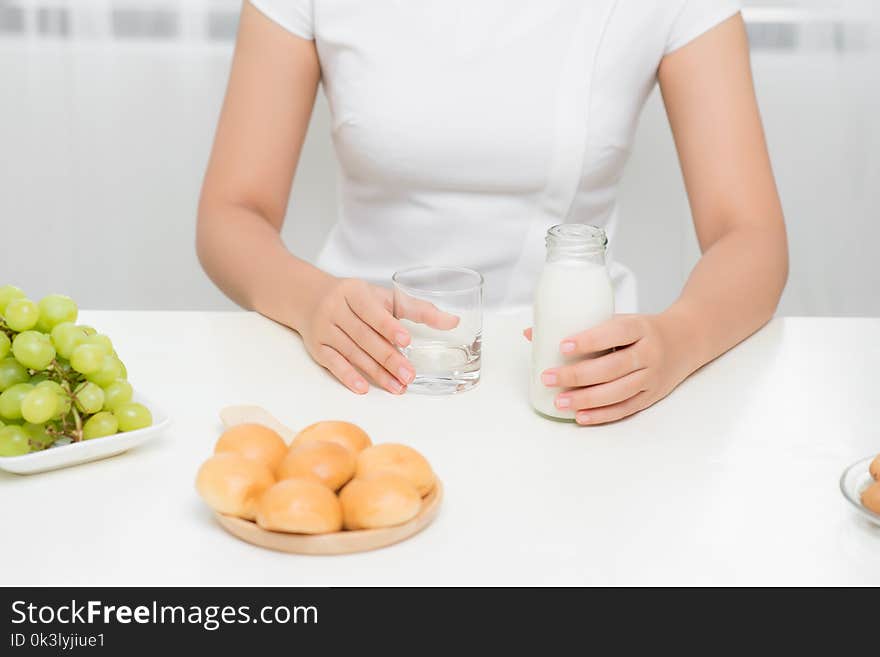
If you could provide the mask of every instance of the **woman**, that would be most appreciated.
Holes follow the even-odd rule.
[[[559,348],[569,355],[618,348],[611,354],[542,374],[545,385],[562,388],[556,405],[576,410],[579,424],[598,424],[623,418],[663,398],[691,373],[753,333],[772,317],[787,277],[787,238],[753,89],[745,27],[733,0],[479,0],[379,0],[252,0],[243,7],[234,62],[199,208],[198,251],[205,270],[232,299],[298,331],[312,357],[355,393],[367,392],[369,380],[395,394],[404,392],[415,371],[395,347],[408,345],[409,335],[392,316],[385,283],[396,269],[429,262],[462,264],[480,270],[486,277],[487,304],[496,308],[528,304],[543,260],[543,237],[547,227],[568,221],[600,225],[613,235],[616,218],[615,191],[645,99],[659,81],[680,158],[702,255],[677,302],[659,315],[624,314],[562,342]],[[290,255],[280,238],[290,188],[318,87],[322,81],[332,111],[334,143],[340,166],[340,217],[315,266]],[[635,292],[629,271],[612,263],[618,310],[635,311]]]

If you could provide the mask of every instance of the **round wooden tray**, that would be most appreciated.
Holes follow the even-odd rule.
[[[344,531],[317,535],[294,534],[264,530],[254,522],[221,514],[215,514],[221,526],[227,531],[238,538],[254,545],[282,552],[311,555],[337,555],[368,551],[388,546],[404,540],[418,533],[430,524],[438,513],[443,497],[443,484],[438,479],[433,490],[423,499],[421,511],[412,520],[400,525],[378,529]]]

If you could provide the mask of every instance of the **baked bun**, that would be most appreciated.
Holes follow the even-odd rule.
[[[339,499],[330,489],[314,480],[302,479],[288,479],[277,483],[263,494],[257,506],[256,520],[259,526],[267,530],[305,534],[320,534],[339,531],[342,527],[342,512]]]
[[[344,528],[352,530],[388,527],[404,523],[416,516],[421,508],[421,497],[415,487],[404,478],[394,474],[382,473],[363,479],[357,478],[348,483],[339,494],[343,515]]]
[[[431,491],[435,482],[435,476],[429,463],[419,452],[414,449],[404,445],[392,443],[384,443],[367,448],[358,455],[355,476],[359,478],[365,478],[380,473],[388,473],[397,475],[409,481],[423,497]]]
[[[286,444],[279,434],[267,427],[259,424],[241,424],[232,427],[223,433],[218,440],[215,447],[215,454],[230,452],[238,453],[247,458],[259,461],[267,465],[273,472],[284,457],[288,449]]]
[[[310,442],[291,449],[279,465],[276,474],[279,480],[295,478],[310,479],[317,481],[334,491],[338,490],[351,479],[354,474],[356,460],[354,454],[348,449],[337,443],[329,442]]]
[[[322,421],[311,425],[300,431],[291,443],[291,448],[295,448],[310,442],[331,442],[339,444],[349,449],[355,455],[372,444],[370,438],[361,428],[354,424],[342,421]]]
[[[867,487],[861,494],[861,501],[864,506],[871,511],[877,514],[880,514],[880,482],[876,482]]]
[[[262,494],[275,483],[275,479],[268,466],[255,460],[246,458],[237,453],[222,453],[209,458],[199,469],[196,480],[197,491],[206,503],[216,512],[252,520],[255,516],[257,502]]]
[[[869,467],[870,474],[875,481],[880,481],[880,455],[878,455],[872,462]]]

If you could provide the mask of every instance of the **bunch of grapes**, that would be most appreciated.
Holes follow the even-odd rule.
[[[58,445],[103,437],[143,428],[152,425],[152,413],[144,406],[132,401],[133,390],[127,379],[126,368],[116,353],[109,338],[90,327],[76,324],[78,309],[73,299],[60,295],[49,295],[37,303],[27,298],[19,288],[9,285],[0,287],[0,456],[16,456]]]

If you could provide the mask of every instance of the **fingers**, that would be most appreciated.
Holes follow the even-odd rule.
[[[576,363],[558,368],[549,369],[542,373],[542,380],[544,384],[553,387],[575,387],[592,386],[613,381],[633,372],[641,370],[645,365],[639,357],[639,349],[633,345],[596,358],[583,360]]]
[[[415,376],[414,368],[398,350],[371,327],[354,314],[349,313],[339,321],[339,327],[349,339],[353,342],[352,347],[357,347],[372,363],[367,366],[355,362],[361,369],[372,376],[379,383],[387,380],[387,375],[393,377],[398,384],[382,385],[387,389],[398,394],[402,392],[401,385],[405,386],[411,382]],[[343,351],[344,355],[349,356]]]
[[[644,391],[622,402],[603,407],[580,411],[576,415],[576,423],[583,425],[598,425],[616,421],[638,412],[650,406],[652,402],[648,393]]]
[[[531,342],[532,340],[533,333],[533,329],[530,327],[523,330],[523,334],[526,339]]]
[[[393,295],[392,291],[386,288],[378,286],[371,286],[374,296],[378,299],[380,303],[389,313],[393,313]]]
[[[564,354],[569,356],[590,354],[632,344],[644,336],[643,325],[637,315],[620,315],[592,328],[563,340],[560,346],[560,351]]]
[[[410,344],[410,337],[408,332],[387,308],[383,300],[378,297],[373,293],[368,284],[362,281],[351,281],[345,295],[346,301],[351,311],[389,343],[404,347]]]
[[[347,359],[351,364],[371,378],[375,384],[396,395],[403,394],[406,389],[404,384],[394,377],[380,364],[364,350],[362,343],[357,343],[344,332],[338,329],[337,334],[334,338],[335,349]],[[387,345],[378,335],[374,334],[378,340]]]
[[[458,316],[440,310],[432,303],[406,295],[398,291],[397,296],[398,315],[402,318],[440,330],[450,330],[456,328],[461,320]]]
[[[327,345],[320,345],[315,354],[315,359],[320,365],[324,367],[345,386],[357,394],[365,394],[369,387],[364,378],[360,375],[349,361],[333,348]]]
[[[607,383],[577,389],[561,393],[556,399],[555,403],[557,408],[565,410],[590,411],[622,402],[635,396],[647,388],[647,375],[646,370],[640,370]]]

